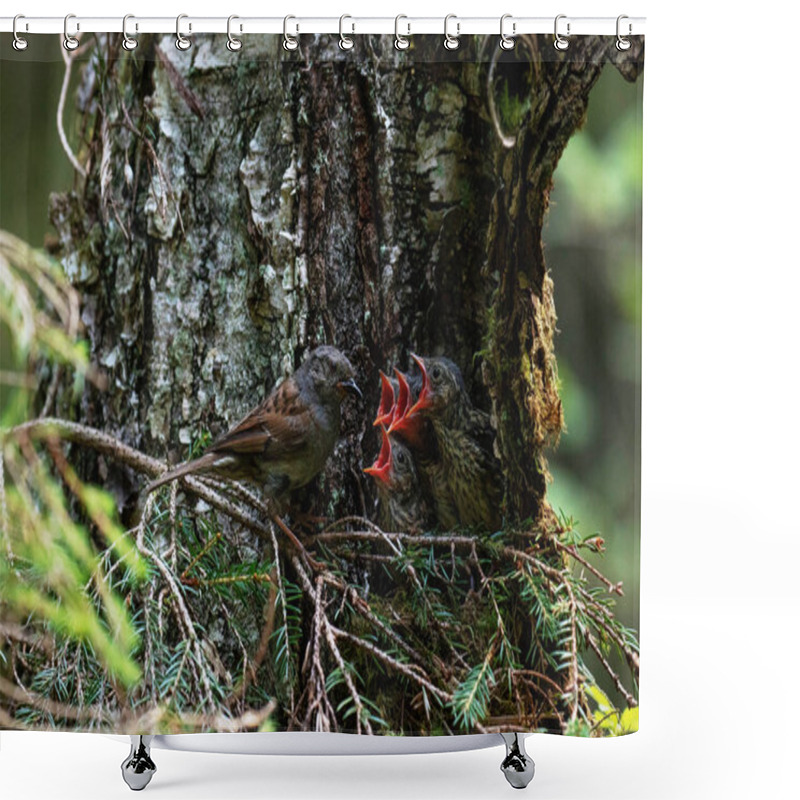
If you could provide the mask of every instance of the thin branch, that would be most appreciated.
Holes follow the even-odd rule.
[[[290,648],[289,633],[289,625],[286,596],[281,570],[278,545],[277,539],[275,534],[274,527],[270,524],[269,528],[271,541],[273,550],[273,562],[275,566],[276,578],[275,583],[278,589],[278,596],[280,600],[283,614],[283,626],[287,664],[287,671],[291,674]],[[290,681],[290,701],[292,709],[294,709],[294,689],[293,682]]]
[[[63,123],[63,116],[67,92],[68,92],[74,55],[67,52],[65,48],[60,48],[65,65],[65,70],[57,108],[57,128],[60,141],[63,149],[69,160],[77,172],[78,172],[85,178],[87,174],[85,167],[80,163],[74,154],[70,146],[65,133]]]
[[[352,680],[350,672],[342,657],[335,640],[332,628],[326,616],[324,616],[323,621],[326,640],[333,656],[341,672],[356,709],[356,733],[361,734],[362,723],[365,726],[367,734],[372,735],[373,733],[369,720],[365,718],[364,707],[361,699]]]
[[[0,637],[4,637],[8,639],[12,639],[44,651],[47,655],[51,655],[55,652],[56,646],[55,640],[49,635],[43,632],[38,632],[34,633],[29,630],[30,626],[24,626],[9,622],[0,622]]]
[[[638,706],[638,702],[628,690],[624,687],[619,676],[614,670],[609,663],[602,652],[597,642],[590,632],[584,629],[583,632],[585,640],[601,662],[604,668],[611,678],[618,691],[623,695],[629,707],[634,707]]]
[[[517,139],[516,135],[512,137],[508,135],[503,131],[496,105],[495,92],[493,82],[497,61],[502,52],[499,48],[495,48],[487,75],[487,94],[490,116],[497,136],[504,148],[511,149],[515,147]]]
[[[141,553],[155,563],[165,582],[171,587],[173,597],[177,600],[177,609],[186,634],[190,640],[196,655],[198,665],[201,669],[201,678],[206,694],[206,698],[210,708],[214,707],[215,703],[208,676],[208,668],[194,625],[179,584],[172,575],[168,567],[157,554],[145,546],[141,536],[138,545]]]
[[[415,543],[419,545],[436,544],[448,545],[453,544],[471,546],[480,541],[474,537],[463,535],[439,535],[435,534],[415,535],[402,532],[385,532],[374,525],[375,529],[369,530],[343,531],[325,531],[315,535],[315,541],[343,541],[354,540],[377,541],[398,541]]]
[[[600,630],[613,640],[625,657],[633,673],[638,676],[640,669],[639,655],[628,646],[613,626],[611,616],[605,608],[594,600],[584,587],[578,587],[579,594],[586,602],[581,606],[584,613],[592,619]]]
[[[268,653],[270,641],[274,631],[278,591],[276,584],[277,577],[273,576],[270,584],[267,604],[265,609],[264,622],[256,651],[251,663],[248,662],[246,649],[243,654],[245,665],[241,682],[232,693],[233,699],[244,698],[248,687],[248,675],[254,682],[257,678],[257,673]]]
[[[198,730],[210,730],[220,732],[237,732],[259,730],[263,725],[274,713],[278,706],[274,699],[261,709],[246,711],[238,717],[233,718],[220,714],[211,715],[195,714],[181,714],[179,720],[182,733],[186,727]],[[159,706],[142,713],[125,728],[144,730],[159,730],[161,721],[166,718],[168,725],[174,725],[173,712],[163,706]]]
[[[579,670],[578,653],[577,622],[577,605],[574,593],[571,586],[567,580],[563,585],[569,596],[570,622],[570,646],[571,650],[570,669],[570,685],[573,691],[573,703],[571,715],[571,721],[576,721],[580,702]]]
[[[0,693],[19,704],[30,705],[54,717],[79,721],[91,719],[110,719],[109,715],[102,707],[96,706],[87,707],[82,709],[59,703],[29,692],[0,676]]]
[[[31,390],[37,388],[38,384],[37,376],[26,373],[0,369],[0,384],[8,386],[13,386]]]
[[[21,424],[6,433],[19,441],[27,437],[46,438],[55,435],[68,441],[88,447],[111,457],[151,477],[155,477],[167,470],[167,464],[124,444],[116,438],[94,428],[54,418],[43,418]],[[268,528],[209,487],[201,478],[185,475],[182,479],[194,494],[265,539],[270,537],[270,533]]]
[[[566,545],[554,536],[552,539],[558,549],[565,552],[585,567],[608,588],[609,591],[623,597],[624,595],[621,582],[613,583],[582,556],[578,553],[577,549],[573,546]]]
[[[405,675],[447,703],[452,702],[452,695],[436,686],[418,674],[408,665],[398,661],[388,654],[368,641],[336,627],[332,626],[332,631],[337,638],[343,638],[351,642],[358,647],[365,650],[397,671]]]
[[[0,437],[0,533],[5,541],[6,550],[6,554],[9,564],[13,563],[13,554],[11,548],[11,541],[8,528],[8,522],[7,501],[5,487],[5,461],[4,442]]]

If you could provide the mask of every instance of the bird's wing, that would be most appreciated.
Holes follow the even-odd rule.
[[[496,434],[491,424],[490,416],[486,413],[478,409],[472,408],[469,413],[466,422],[466,433],[480,445],[481,449],[493,455],[493,447]]]
[[[307,405],[301,401],[296,385],[292,380],[286,381],[261,404],[209,447],[207,452],[263,455],[277,459],[288,453],[297,453],[309,435],[315,430],[314,421]]]

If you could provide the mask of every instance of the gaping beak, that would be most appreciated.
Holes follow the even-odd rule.
[[[382,385],[381,398],[377,415],[373,423],[374,426],[391,424],[394,412],[395,399],[394,390],[390,381],[383,371],[379,371]]]
[[[418,398],[416,402],[408,411],[406,416],[411,417],[423,410],[431,406],[431,395],[430,384],[426,368],[423,359],[411,352],[411,356],[420,370],[422,378],[422,383]]]
[[[391,468],[392,463],[391,454],[391,441],[385,427],[381,424],[382,445],[381,450],[377,459],[373,465],[362,470],[368,474],[388,485],[390,480]]]
[[[408,437],[413,433],[412,429],[416,427],[416,420],[413,424],[409,419],[409,409],[412,405],[412,396],[409,384],[404,374],[395,368],[395,373],[397,377],[399,388],[397,401],[395,405],[395,412],[389,430],[390,433],[398,433]]]
[[[423,418],[418,415],[413,417],[407,414],[400,418],[394,420],[389,430],[391,433],[401,437],[414,450],[421,451],[425,449],[425,445],[423,433]]]
[[[347,392],[356,395],[360,398],[363,398],[362,392],[353,379],[349,379],[340,382],[336,385],[344,392]]]
[[[404,417],[411,403],[411,391],[407,380],[404,374],[396,368],[394,370],[398,383],[398,392],[392,419],[392,423]]]

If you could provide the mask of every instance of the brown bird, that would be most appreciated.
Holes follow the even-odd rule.
[[[412,453],[402,442],[389,436],[385,427],[381,425],[382,446],[378,457],[373,465],[364,469],[365,473],[370,474],[376,481],[380,505],[379,521],[382,529],[386,531],[407,532],[417,534],[430,529],[432,520],[429,508],[424,498],[418,474]]]
[[[148,492],[168,482],[189,474],[210,473],[223,479],[246,480],[262,486],[271,497],[278,498],[309,483],[323,468],[334,447],[340,432],[340,405],[346,393],[362,394],[354,380],[355,371],[347,358],[333,346],[321,346],[314,350],[297,371],[274,388],[265,400],[229,431],[213,442],[201,457],[184,463],[165,473],[148,486]]]
[[[444,505],[446,514],[448,501],[455,510],[458,523],[464,525],[480,525],[492,531],[500,526],[503,488],[500,466],[493,453],[494,431],[491,426],[489,415],[473,406],[468,394],[459,367],[449,359],[441,357],[422,358],[411,354],[422,374],[422,385],[416,402],[401,419],[393,422],[389,432],[403,437],[426,421],[432,425],[440,455],[440,471],[432,480],[444,481],[447,489],[439,489],[440,503]]]

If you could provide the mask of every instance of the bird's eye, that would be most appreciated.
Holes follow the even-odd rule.
[[[436,380],[437,380],[442,377],[441,376],[441,369],[437,366],[432,369],[431,374],[432,378]]]
[[[398,452],[396,457],[399,464],[404,464],[405,462],[406,457],[404,453],[402,452]]]

